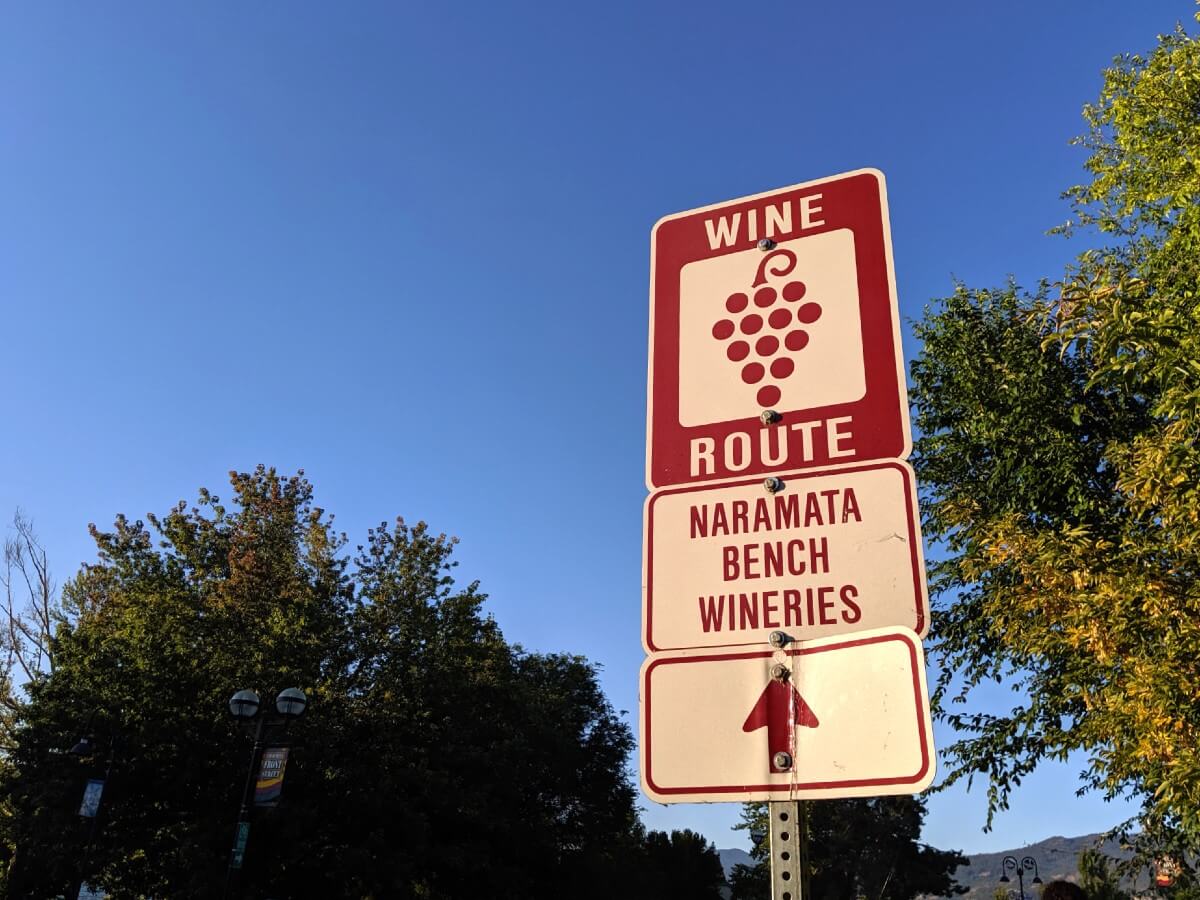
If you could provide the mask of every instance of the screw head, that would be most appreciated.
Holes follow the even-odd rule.
[[[769,409],[763,411],[760,415],[760,420],[764,426],[773,424],[782,418],[780,414],[774,410]]]
[[[771,476],[764,479],[763,486],[769,493],[776,493],[782,490],[784,486],[783,481],[777,477]]]
[[[772,678],[778,681],[786,681],[790,675],[790,671],[784,664],[777,663],[772,666],[770,674]]]
[[[768,251],[774,249],[776,245],[775,241],[769,238],[762,238],[757,243],[757,247],[762,251]]]
[[[787,645],[791,639],[785,632],[778,630],[771,632],[768,639],[771,646],[777,648],[781,648]]]
[[[772,760],[775,768],[783,770],[791,769],[793,762],[791,754],[785,751],[779,751],[773,755]]]

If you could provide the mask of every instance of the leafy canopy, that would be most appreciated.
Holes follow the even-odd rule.
[[[966,891],[953,880],[953,871],[968,860],[958,852],[938,850],[921,843],[919,838],[926,811],[925,803],[920,797],[898,796],[874,798],[811,801],[800,805],[805,822],[811,879],[805,895],[813,900],[906,900],[921,896],[947,897]],[[731,876],[732,900],[760,900],[770,895],[769,840],[756,841],[752,854],[755,866],[736,865]],[[740,827],[755,836],[769,834],[768,806],[762,802],[744,805]]]
[[[944,715],[963,736],[946,751],[952,779],[979,774],[989,779],[990,818],[1038,761],[1082,750],[1089,760],[1082,786],[1141,798],[1146,831],[1200,840],[1200,406],[1200,89],[1200,42],[1181,26],[1161,37],[1149,55],[1123,55],[1107,70],[1100,99],[1085,108],[1088,181],[1067,192],[1075,213],[1062,232],[1086,231],[1097,245],[1081,253],[1060,281],[1029,293],[1012,284],[993,290],[959,286],[916,327],[924,348],[912,365],[913,397],[920,437],[913,457],[923,484],[926,533],[946,551],[931,573],[937,603],[931,639],[943,665],[938,694]],[[991,715],[961,705],[990,680],[1012,687],[1012,709]]]
[[[281,805],[255,813],[238,895],[403,898],[607,896],[614,879],[650,866],[627,769],[632,735],[599,690],[595,667],[575,655],[531,653],[509,643],[483,608],[478,584],[457,585],[451,576],[453,539],[401,521],[370,530],[366,543],[351,555],[301,474],[287,478],[262,467],[251,473],[231,473],[232,503],[201,489],[196,506],[181,504],[144,522],[118,517],[112,530],[92,529],[99,555],[63,587],[64,618],[49,644],[50,665],[28,685],[28,702],[21,706],[0,788],[7,801],[3,843],[14,852],[8,887],[10,896],[55,897],[85,877],[115,897],[212,897],[222,890],[251,745],[225,711],[234,690],[253,686],[268,704],[283,687],[299,686],[310,696],[310,710],[294,727],[271,735],[292,745]],[[93,841],[77,812],[84,782],[109,772]],[[102,753],[85,761],[66,754],[83,732],[92,734]]]

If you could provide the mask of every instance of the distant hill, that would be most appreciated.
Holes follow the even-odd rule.
[[[737,848],[726,848],[717,851],[727,879],[729,878],[735,865],[741,864],[749,866],[753,865],[754,861],[748,852]]]
[[[982,853],[971,856],[968,865],[959,867],[954,875],[958,883],[969,888],[968,893],[962,896],[968,900],[992,900],[997,887],[1011,887],[1015,892],[1018,883],[1014,874],[1010,885],[1002,885],[999,880],[1002,874],[1002,860],[1005,855],[1012,855],[1020,859],[1029,855],[1037,861],[1039,874],[1044,882],[1060,879],[1078,881],[1077,858],[1084,849],[1095,848],[1115,859],[1128,859],[1130,852],[1122,851],[1117,841],[1101,842],[1101,833],[1075,837],[1055,836],[1024,847],[992,853]],[[1037,888],[1030,883],[1033,876],[1028,874],[1025,884],[1027,897],[1037,898]]]
[[[1081,851],[1091,848],[1097,848],[1106,855],[1115,859],[1127,859],[1131,853],[1122,850],[1117,841],[1102,841],[1101,833],[1074,837],[1055,836],[1027,846],[993,853],[982,853],[971,856],[968,864],[957,869],[954,876],[958,883],[968,888],[968,892],[960,896],[967,900],[992,900],[997,888],[1007,887],[1016,892],[1018,883],[1014,874],[1010,885],[1000,883],[1003,856],[1010,855],[1020,858],[1031,856],[1037,861],[1039,874],[1044,882],[1059,879],[1078,881],[1077,859]],[[748,852],[734,848],[717,850],[728,877],[736,864],[753,864]],[[1031,884],[1033,875],[1029,874],[1025,887],[1027,900],[1038,900],[1038,887]]]

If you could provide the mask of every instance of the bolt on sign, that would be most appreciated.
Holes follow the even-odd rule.
[[[884,178],[877,170],[862,170],[665,217],[655,225],[652,236],[647,482],[649,488],[870,460],[908,457],[911,445]],[[759,417],[768,410],[780,415],[771,427],[764,427]]]
[[[886,461],[826,472],[805,470],[780,474],[769,493],[761,478],[660,490],[649,496],[645,508],[643,643],[647,651],[766,643],[771,632],[781,628],[792,640],[804,640],[900,624],[923,636],[928,629],[929,607],[913,474],[906,462]]]
[[[909,629],[889,628],[796,644],[777,650],[718,649],[664,652],[648,657],[641,669],[641,771],[643,791],[658,802],[797,800],[916,793],[931,785],[936,767],[921,641]]]

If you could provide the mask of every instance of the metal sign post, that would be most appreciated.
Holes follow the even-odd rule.
[[[804,818],[806,811],[800,801],[773,801],[769,803],[770,833],[770,858],[772,900],[802,900],[807,894],[808,863],[807,854],[807,823]]]

